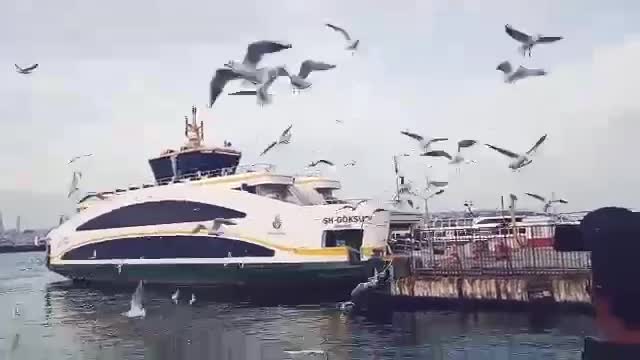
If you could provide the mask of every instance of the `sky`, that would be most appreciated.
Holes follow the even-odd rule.
[[[270,162],[286,173],[302,173],[309,161],[324,157],[339,165],[324,173],[343,182],[342,197],[391,197],[395,187],[391,156],[402,151],[418,155],[417,144],[399,133],[406,129],[428,136],[452,139],[438,147],[454,153],[457,139],[475,139],[519,152],[526,151],[543,133],[549,136],[530,166],[515,174],[507,167],[509,159],[481,145],[469,149],[464,155],[478,162],[456,170],[444,160],[416,156],[401,159],[401,172],[418,187],[426,178],[451,182],[446,192],[430,201],[431,210],[461,210],[463,201],[471,199],[478,208],[497,208],[502,194],[531,192],[568,199],[567,211],[587,210],[608,205],[636,207],[640,197],[640,169],[635,165],[634,138],[640,131],[640,66],[640,3],[634,1],[548,0],[524,1],[313,1],[148,1],[52,1],[7,0],[0,2],[0,97],[0,208],[9,226],[20,212],[25,226],[49,226],[74,205],[66,196],[73,170],[82,170],[81,191],[101,191],[152,180],[146,159],[183,143],[183,118],[195,104],[205,125],[207,143],[217,146],[227,139],[243,152],[242,163]],[[229,60],[241,60],[250,41],[275,40],[292,43],[291,49],[263,57],[263,66],[285,65],[295,70],[303,60],[313,59],[338,65],[335,70],[312,73],[313,88],[295,95],[283,78],[272,86],[273,104],[260,108],[253,97],[220,96],[212,109],[207,108],[209,82],[216,69]],[[517,43],[504,33],[505,23],[530,33],[565,36],[559,43],[534,47],[531,58],[520,56]],[[529,67],[547,69],[548,76],[506,85],[496,67],[502,60]],[[342,37],[324,26],[327,21],[346,28],[360,41],[360,50],[354,55],[345,51]],[[258,153],[292,123],[292,142],[260,158]],[[13,64],[41,64],[29,77],[16,73]],[[520,196],[519,207],[541,208],[537,201]],[[70,167],[67,162],[73,155],[95,153]],[[224,93],[240,89],[240,84],[229,84]],[[356,167],[344,168],[342,164],[356,159]]]

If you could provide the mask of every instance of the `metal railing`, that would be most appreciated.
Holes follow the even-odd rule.
[[[420,238],[396,239],[389,244],[395,252],[404,252],[410,255],[413,270],[419,273],[438,275],[490,274],[497,275],[572,273],[582,273],[589,272],[591,268],[589,252],[558,252],[553,249],[554,225],[524,225],[516,227],[515,235],[512,227],[489,229],[470,229],[466,231],[455,230],[447,233],[431,229],[420,232]]]

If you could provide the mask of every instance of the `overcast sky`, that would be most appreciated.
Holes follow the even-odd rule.
[[[243,163],[262,161],[276,163],[283,172],[300,172],[309,161],[322,156],[339,164],[356,159],[358,166],[326,173],[343,181],[343,197],[391,196],[394,185],[391,158],[395,152],[418,153],[414,143],[398,133],[404,129],[454,140],[441,146],[454,153],[456,139],[469,138],[524,152],[544,133],[550,135],[531,165],[516,174],[510,171],[507,158],[479,145],[466,154],[479,163],[462,167],[459,173],[442,159],[404,159],[400,165],[409,180],[422,184],[427,171],[432,179],[451,181],[449,190],[429,205],[435,209],[461,209],[463,200],[473,200],[478,207],[496,208],[501,194],[531,192],[548,195],[552,192],[571,201],[566,210],[583,210],[605,205],[636,206],[640,197],[640,171],[636,162],[635,138],[640,132],[640,4],[636,1],[554,0],[518,1],[330,1],[120,1],[49,1],[5,0],[0,3],[0,142],[0,207],[8,224],[21,211],[24,223],[35,226],[55,223],[58,214],[70,205],[65,202],[72,169],[65,163],[74,155],[91,151],[95,156],[76,165],[85,175],[80,185],[83,191],[100,190],[151,180],[147,159],[182,144],[183,118],[195,103],[205,123],[207,143],[220,145],[226,138],[243,152]],[[274,103],[261,109],[252,97],[221,96],[212,109],[206,108],[210,77],[228,59],[242,60],[248,42],[264,39],[288,41],[294,48],[264,58],[264,65],[286,64],[292,70],[308,58],[337,64],[335,71],[312,73],[313,89],[294,95],[284,79],[273,85]],[[531,59],[517,53],[517,44],[503,32],[506,22],[526,32],[565,36],[559,43],[534,47]],[[549,76],[506,85],[495,67],[501,61],[548,69]],[[326,21],[343,26],[361,41],[361,51],[354,56],[345,51],[342,37],[323,26]],[[257,154],[290,123],[294,123],[292,143],[258,160]],[[12,64],[26,65],[37,62],[41,67],[30,76],[17,75]],[[533,208],[538,203],[523,199],[520,205]],[[40,205],[39,194],[50,199]],[[226,92],[240,88],[230,84]]]

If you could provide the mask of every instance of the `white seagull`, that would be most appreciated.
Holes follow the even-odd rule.
[[[420,155],[421,156],[440,157],[444,157],[451,161],[453,160],[453,158],[450,154],[443,150],[434,150],[432,151],[428,151]]]
[[[537,194],[531,193],[525,193],[525,194],[538,200],[544,203],[543,211],[544,213],[548,213],[549,209],[556,203],[561,204],[568,204],[568,201],[563,199],[552,199],[548,200],[544,197]]]
[[[510,162],[509,167],[515,171],[528,165],[533,161],[530,157],[539,147],[547,138],[547,134],[544,134],[525,154],[518,154],[502,148],[488,144],[484,144],[492,149],[497,151],[504,155],[509,157],[513,159],[511,163]]]
[[[448,138],[426,138],[421,135],[405,130],[406,131],[401,131],[400,133],[413,139],[418,141],[423,152],[427,152],[432,144],[436,142],[439,142],[448,140]]]
[[[349,210],[355,211],[360,205],[364,204],[369,200],[364,199],[356,202],[354,205],[350,204],[345,205],[337,209],[336,212],[346,209],[351,209]]]
[[[191,298],[189,301],[189,305],[193,305],[195,303],[196,299],[196,297],[194,293],[192,293]]]
[[[456,154],[451,160],[449,163],[453,165],[458,165],[464,163],[468,164],[469,163],[474,163],[477,161],[473,160],[468,160],[463,157],[461,153],[462,149],[470,147],[476,144],[478,142],[475,140],[462,140],[458,142],[458,149]]]
[[[279,67],[270,68],[266,70],[267,75],[267,79],[261,83],[257,90],[249,90],[237,91],[228,95],[255,95],[257,99],[257,103],[261,106],[272,103],[272,95],[267,92],[275,80],[280,76],[287,76],[288,72],[284,66],[277,66]]]
[[[216,73],[210,83],[210,96],[209,107],[212,107],[217,98],[223,90],[228,81],[242,78],[254,84],[259,84],[264,82],[268,71],[264,69],[257,69],[257,65],[265,54],[272,53],[291,48],[292,44],[286,44],[265,40],[252,43],[248,45],[247,52],[242,63],[234,61],[230,61],[222,68],[217,69]]]
[[[289,144],[291,139],[292,134],[291,133],[292,124],[284,130],[281,134],[278,139],[269,144],[260,154],[259,156],[263,156],[264,155],[273,148],[277,145],[282,144]]]
[[[179,288],[172,294],[171,298],[174,303],[177,304],[178,302],[180,292]]]
[[[72,177],[72,179],[70,187],[68,193],[68,197],[71,197],[75,192],[79,190],[78,185],[79,181],[82,177],[82,173],[79,171],[74,171]]]
[[[354,160],[351,160],[353,161],[350,161],[344,164],[345,167],[354,166],[358,163]]]
[[[17,72],[21,74],[30,74],[39,66],[37,63],[25,68],[23,68],[19,66],[16,64],[14,64],[15,67]]]
[[[288,74],[291,84],[294,89],[302,90],[311,87],[312,83],[306,79],[312,71],[323,71],[332,69],[336,67],[336,65],[329,64],[322,62],[317,62],[313,60],[305,60],[301,65],[298,74]]]
[[[347,43],[346,50],[356,51],[359,44],[359,40],[352,40],[351,37],[346,30],[340,27],[327,23],[326,26],[334,30],[335,31],[340,32],[344,37]]]
[[[237,222],[235,220],[231,219],[219,218],[213,219],[213,223],[208,233],[210,235],[218,236],[223,234],[223,232],[221,228],[223,225],[226,226],[230,226],[237,225]]]
[[[528,50],[529,57],[531,57],[531,50],[534,45],[538,44],[553,43],[564,38],[560,36],[544,36],[539,34],[533,35],[529,35],[521,31],[514,29],[511,25],[507,24],[505,27],[505,31],[509,36],[522,44],[519,48],[520,52],[524,57]]]
[[[69,164],[70,164],[80,159],[85,157],[89,157],[93,155],[94,154],[82,154],[84,155],[80,155],[72,157],[68,163]]]
[[[539,76],[543,76],[548,75],[546,71],[542,69],[531,69],[520,66],[514,71],[512,66],[509,61],[504,61],[497,66],[496,70],[502,71],[504,74],[504,81],[507,83],[513,83],[517,81],[528,77]]]

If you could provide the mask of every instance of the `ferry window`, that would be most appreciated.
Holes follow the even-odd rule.
[[[77,227],[76,231],[81,231],[128,227],[144,226],[193,222],[197,222],[210,221],[216,218],[243,218],[247,215],[242,212],[227,208],[199,202],[165,200],[163,201],[145,202],[122,207],[111,211],[93,218],[81,225]]]
[[[147,259],[182,258],[215,258],[238,257],[274,257],[274,250],[259,245],[238,240],[209,236],[177,235],[175,236],[159,236],[137,237],[117,239],[85,245],[71,250],[65,253],[62,258],[66,260],[111,259],[136,259],[142,257]]]

